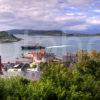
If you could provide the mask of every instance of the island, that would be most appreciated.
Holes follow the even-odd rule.
[[[21,40],[22,39],[15,36],[14,35],[9,33],[5,31],[1,31],[0,34],[0,43],[7,43],[12,42],[16,42]]]

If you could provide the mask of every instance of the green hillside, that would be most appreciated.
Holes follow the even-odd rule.
[[[14,35],[7,33],[9,32],[1,31],[0,34],[0,43],[12,42],[16,42],[20,40],[22,39],[15,37]]]

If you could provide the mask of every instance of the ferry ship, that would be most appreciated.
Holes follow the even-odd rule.
[[[45,47],[44,46],[36,45],[32,46],[28,45],[26,46],[21,46],[22,50],[38,50],[45,49]]]

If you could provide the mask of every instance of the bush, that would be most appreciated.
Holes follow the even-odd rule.
[[[99,56],[96,54],[94,52],[92,57],[91,57],[87,56],[89,55],[87,54],[82,55],[78,62],[71,68],[65,68],[63,64],[57,63],[51,62],[53,63],[41,63],[40,66],[40,70],[42,71],[42,75],[40,80],[36,81],[33,81],[19,77],[5,78],[0,78],[0,99],[3,100],[99,100],[100,98],[100,60],[96,58]]]

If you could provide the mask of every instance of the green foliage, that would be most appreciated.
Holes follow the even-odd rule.
[[[100,98],[100,60],[96,58],[99,56],[94,52],[93,52],[91,57],[91,54],[83,53],[79,55],[81,56],[80,58],[76,64],[74,64],[72,68],[65,68],[63,64],[57,63],[51,62],[53,63],[41,63],[40,65],[40,69],[42,72],[41,79],[37,81],[33,81],[29,80],[19,77],[15,77],[4,79],[5,78],[0,78],[0,100],[99,100]]]
[[[38,67],[34,64],[32,64],[28,67],[31,68],[35,68]]]
[[[14,34],[9,34],[9,33],[5,31],[1,31],[0,34],[0,42],[4,43],[7,42],[16,42],[21,40],[21,38],[18,38],[13,35]]]

